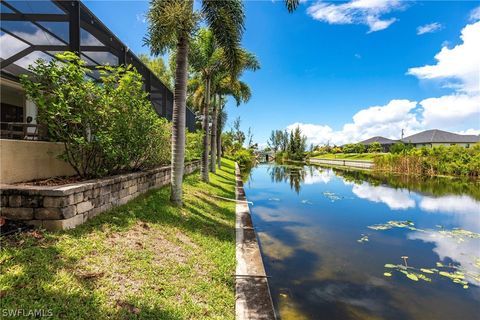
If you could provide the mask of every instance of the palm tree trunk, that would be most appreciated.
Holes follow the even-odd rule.
[[[210,80],[208,77],[206,81],[205,91],[205,95],[203,111],[203,115],[202,128],[204,132],[203,139],[203,148],[201,164],[201,177],[204,182],[209,182],[209,169],[208,171],[209,163],[208,155],[209,153],[209,121],[208,121],[210,98]]]
[[[188,48],[189,49],[188,37],[185,35],[179,37],[177,45],[176,68],[175,81],[174,100],[172,120],[172,132],[171,185],[171,192],[170,199],[172,203],[178,206],[182,206],[182,187],[184,168],[185,144],[186,99],[187,87]]]
[[[210,167],[211,172],[215,173],[216,171],[216,164],[217,142],[217,110],[218,110],[217,106],[216,95],[214,95],[213,98],[213,105],[212,122],[212,126],[211,133],[212,137],[211,142],[211,169]]]
[[[221,124],[223,120],[222,117],[222,109],[218,110],[217,113],[217,160],[218,168],[221,168],[221,161],[222,151],[221,140],[222,126]],[[219,95],[219,104],[221,103],[222,99],[222,95]]]

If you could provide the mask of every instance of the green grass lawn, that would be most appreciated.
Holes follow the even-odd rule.
[[[353,153],[346,153],[348,154],[343,153],[339,153],[337,154],[324,154],[316,156],[313,158],[322,159],[329,159],[350,160],[372,160],[377,156],[384,154],[385,153],[363,153],[359,154]]]
[[[37,309],[50,310],[54,315],[48,319],[234,319],[235,225],[235,203],[218,199],[210,195],[234,198],[235,179],[233,161],[223,160],[222,170],[210,175],[211,183],[207,184],[200,181],[198,172],[186,177],[184,185],[184,208],[176,208],[169,204],[169,187],[151,191],[127,204],[100,215],[74,230],[58,232],[35,231],[3,239],[1,243],[0,265],[1,269],[0,282],[1,309]]]

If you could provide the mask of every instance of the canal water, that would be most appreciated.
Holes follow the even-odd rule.
[[[457,320],[480,319],[480,182],[442,178],[420,180],[403,177],[382,177],[367,173],[309,166],[283,165],[260,165],[251,171],[245,185],[248,200],[254,202],[251,208],[252,216],[259,238],[263,257],[276,310],[281,319],[390,319],[440,319]]]

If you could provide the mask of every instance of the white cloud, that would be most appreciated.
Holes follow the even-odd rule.
[[[480,6],[476,7],[478,8],[473,9],[470,13],[470,18],[469,16],[470,21],[475,21],[480,20]]]
[[[393,100],[383,106],[371,106],[356,113],[353,117],[353,122],[345,124],[341,130],[335,131],[330,127],[326,125],[320,125],[300,123],[294,123],[288,126],[286,130],[292,130],[296,127],[299,126],[303,134],[307,136],[308,143],[320,144],[341,145],[347,143],[355,142],[375,136],[379,135],[394,139],[399,139],[401,134],[401,130],[405,129],[407,134],[416,133],[420,125],[413,111],[416,106],[416,102],[407,100]]]
[[[382,19],[382,16],[396,10],[402,9],[405,6],[398,0],[394,0],[390,1],[386,0],[352,0],[348,2],[339,4],[328,3],[319,1],[307,8],[307,13],[315,19],[321,21],[331,24],[363,24],[369,26],[369,33],[382,30],[387,28],[397,20],[394,18]]]
[[[480,93],[480,87],[480,21],[473,24],[470,24],[463,28],[461,35],[462,43],[451,49],[447,47],[443,47],[439,53],[434,56],[437,61],[436,65],[426,65],[421,67],[409,68],[408,74],[413,75],[421,79],[434,79],[447,81],[446,85],[460,91],[470,93]]]
[[[435,128],[468,134],[479,134],[480,128],[480,21],[466,26],[462,30],[461,38],[464,42],[451,49],[444,47],[435,57],[437,64],[408,69],[408,73],[423,79],[437,79],[450,81],[447,86],[454,90],[451,94],[423,99],[419,103],[405,99],[394,99],[384,105],[365,107],[352,116],[352,122],[344,124],[340,130],[335,130],[327,125],[296,122],[286,127],[289,131],[299,126],[308,139],[308,143],[338,145],[357,142],[375,136],[382,136],[393,139],[400,139],[401,129],[405,129],[405,135],[410,135],[423,130]],[[451,81],[457,81],[455,86]]]
[[[432,33],[441,30],[443,27],[440,23],[436,22],[428,24],[421,26],[420,25],[417,29],[417,35],[423,35],[421,34]]]
[[[480,129],[475,129],[471,128],[469,129],[460,131],[456,131],[455,133],[465,135],[480,135]]]
[[[458,94],[453,94],[444,96],[422,100],[420,103],[423,109],[423,118],[422,122],[423,126],[432,128],[443,127],[447,127],[453,123],[461,123],[470,120],[475,121],[477,126],[480,126],[480,94],[476,95]]]

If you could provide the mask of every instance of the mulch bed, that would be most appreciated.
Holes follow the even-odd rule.
[[[14,185],[33,186],[55,186],[75,183],[87,180],[86,178],[83,178],[79,176],[66,176],[62,177],[56,177],[44,179],[33,180],[31,181],[15,183]]]

